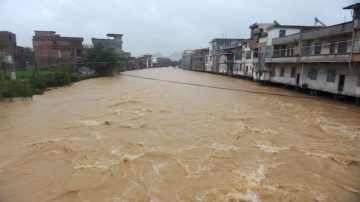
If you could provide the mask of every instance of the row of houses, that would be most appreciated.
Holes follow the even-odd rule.
[[[344,8],[352,10],[353,19],[350,21],[330,26],[326,26],[322,22],[320,26],[284,25],[275,21],[271,23],[255,23],[250,26],[250,38],[243,39],[239,38],[232,39],[224,38],[217,38],[210,41],[209,48],[194,50],[187,50],[183,53],[180,67],[184,69],[237,76],[252,79],[256,81],[268,82],[294,86],[298,88],[309,89],[315,93],[320,91],[340,95],[350,96],[360,98],[360,92],[360,3],[357,3]]]
[[[83,50],[86,45],[83,45],[83,37],[65,37],[61,36],[54,31],[35,31],[32,41],[33,43],[33,53],[36,64],[38,68],[47,68],[57,64],[69,63],[74,64],[82,63]],[[108,48],[113,48],[118,55],[126,59],[128,61],[123,65],[128,69],[135,69],[155,67],[157,62],[157,58],[151,55],[145,55],[141,57],[131,57],[131,53],[124,51],[122,47],[123,43],[122,34],[107,34],[108,38],[102,39],[96,38],[92,38],[92,44],[101,44]],[[24,47],[17,46],[16,37],[14,33],[7,31],[0,31],[0,53],[5,56],[5,62],[14,69],[22,69],[26,67],[29,62],[25,60],[23,52]],[[29,67],[32,68],[34,64]]]

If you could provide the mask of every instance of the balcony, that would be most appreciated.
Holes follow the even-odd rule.
[[[324,44],[316,43],[315,45],[309,46],[305,46],[301,48],[301,53],[300,62],[308,63],[315,62],[348,62],[350,59],[350,54],[352,51],[352,40],[345,40],[343,41],[333,42]]]
[[[297,47],[290,47],[292,48],[280,49],[272,51],[267,51],[265,54],[265,62],[268,63],[294,63],[299,62],[299,48]]]
[[[322,43],[324,44],[317,43],[309,46],[297,47],[292,47],[281,49],[274,50],[266,53],[265,63],[295,63],[300,62],[304,63],[325,62],[349,62],[351,57],[351,53],[356,53],[360,52],[359,45],[359,41],[355,41],[349,40],[343,40],[345,41],[340,41],[328,43]],[[355,49],[352,51],[353,44]]]
[[[299,62],[299,58],[295,56],[293,57],[285,57],[269,58],[265,58],[265,62],[268,63],[295,63]]]

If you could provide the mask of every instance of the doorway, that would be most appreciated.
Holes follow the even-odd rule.
[[[345,75],[341,75],[339,76],[338,91],[341,92],[342,92],[344,88],[345,79]]]
[[[297,74],[296,77],[296,85],[299,85],[300,79],[300,74]]]

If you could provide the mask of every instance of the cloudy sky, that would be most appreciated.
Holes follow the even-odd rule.
[[[160,53],[167,56],[177,52],[181,52],[185,49],[192,49],[206,47],[211,39],[216,37],[249,38],[249,25],[255,22],[271,22],[275,19],[281,24],[313,25],[315,16],[328,25],[345,22],[343,21],[352,19],[350,11],[341,9],[345,6],[358,2],[357,0],[261,0],[252,1],[246,0],[173,0],[91,0],[0,0],[0,30],[11,31],[17,35],[18,45],[32,47],[33,30],[53,30],[63,36],[69,36],[84,37],[84,43],[90,44],[92,37],[100,38],[105,37],[107,33],[124,33],[124,50],[132,52],[136,56],[146,53]]]

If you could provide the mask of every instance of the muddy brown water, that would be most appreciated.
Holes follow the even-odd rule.
[[[69,87],[64,87],[49,91],[28,101],[0,102],[0,202],[60,201],[243,201],[360,201],[360,107],[315,97],[304,99],[245,93],[122,76],[111,78],[100,78],[78,82]],[[184,82],[255,91],[286,94],[292,96],[308,96],[276,87],[265,86],[249,81],[210,74],[187,71],[173,68],[161,68],[126,72],[126,74]]]

